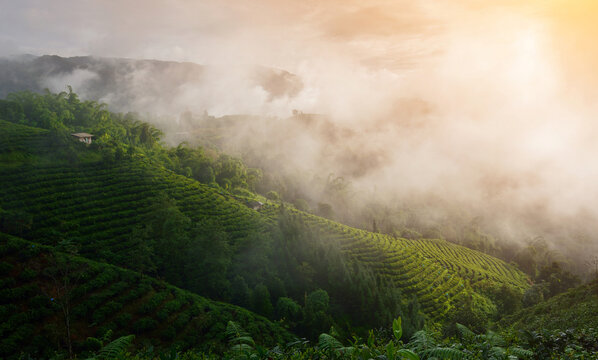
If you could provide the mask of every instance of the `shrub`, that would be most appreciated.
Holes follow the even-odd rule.
[[[289,322],[294,322],[299,321],[301,316],[302,310],[300,305],[296,303],[293,299],[286,297],[280,297],[277,302],[276,307],[276,313],[279,319],[284,319]]]
[[[185,313],[181,313],[181,314],[177,316],[176,320],[174,321],[173,326],[178,330],[180,330],[184,328],[188,323],[190,319],[189,315]]]
[[[101,323],[103,321],[108,317],[113,314],[117,312],[122,308],[122,304],[119,303],[114,301],[110,301],[103,306],[101,307],[93,313],[93,322],[97,323]]]
[[[83,344],[82,349],[84,351],[97,352],[102,347],[102,343],[99,339],[92,337],[88,337]]]
[[[145,317],[140,319],[135,323],[134,327],[135,331],[140,333],[154,330],[157,326],[158,325],[157,321],[153,319],[148,317]]]
[[[128,327],[132,319],[132,315],[129,313],[123,313],[119,315],[114,320],[117,325],[121,327]]]
[[[266,195],[267,198],[273,201],[277,201],[281,199],[280,198],[279,194],[275,191],[271,190],[273,191],[269,191]]]
[[[293,203],[297,209],[303,211],[307,212],[311,210],[310,209],[308,202],[304,199],[300,198],[296,199],[295,200]]]
[[[173,340],[176,336],[176,331],[174,327],[173,326],[169,326],[164,330],[162,331],[161,336],[165,341],[169,341]]]
[[[9,263],[3,262],[5,261],[0,261],[0,275],[8,275],[13,268],[13,265]]]
[[[548,296],[549,292],[548,285],[543,282],[541,283],[537,283],[533,285],[524,292],[522,300],[523,306],[527,307],[535,305],[539,303],[544,300],[546,296]]]
[[[24,271],[23,269],[19,275],[19,278],[24,281],[28,281],[33,279],[38,275],[37,271],[34,270],[29,268],[25,268]]]

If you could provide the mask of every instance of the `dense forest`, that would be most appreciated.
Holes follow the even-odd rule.
[[[218,143],[166,145],[161,129],[144,121],[138,113],[111,113],[105,104],[82,100],[71,90],[59,93],[16,92],[0,101],[0,272],[2,287],[0,310],[0,357],[193,358],[221,357],[240,358],[533,359],[591,359],[597,355],[596,306],[598,300],[595,282],[572,289],[581,283],[540,239],[517,251],[492,248],[493,241],[472,223],[456,240],[417,226],[415,220],[398,229],[374,216],[365,216],[368,227],[333,212],[330,203],[310,204],[299,195],[291,197],[293,182],[256,162],[229,155]],[[93,133],[91,145],[79,142],[71,133]],[[328,177],[329,186],[342,193],[344,179]],[[532,328],[524,318],[546,316]]]

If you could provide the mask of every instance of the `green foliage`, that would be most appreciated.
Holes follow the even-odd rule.
[[[328,294],[325,290],[319,289],[309,294],[306,299],[304,310],[304,326],[311,334],[318,333],[331,326],[332,324],[332,319],[328,312],[329,304],[329,298]]]
[[[74,303],[73,313],[103,329],[118,326],[152,335],[188,344],[195,327],[216,332],[224,323],[212,327],[206,308],[191,301],[179,303],[176,294],[146,277],[155,276],[200,294],[250,307],[269,317],[276,315],[290,320],[286,325],[301,334],[313,338],[334,324],[344,336],[353,333],[363,335],[368,327],[389,327],[397,315],[402,317],[403,338],[424,327],[424,316],[431,321],[442,321],[459,312],[464,318],[473,309],[473,322],[486,322],[487,317],[510,306],[489,295],[495,284],[507,286],[505,293],[527,289],[527,278],[511,266],[489,256],[439,240],[408,240],[352,228],[281,205],[266,205],[257,212],[245,206],[253,195],[249,192],[264,174],[248,168],[239,160],[207,148],[167,148],[160,143],[158,130],[140,121],[136,114],[112,114],[100,105],[80,100],[70,91],[59,94],[17,94],[11,97],[12,109],[22,109],[22,117],[11,115],[11,120],[42,127],[46,130],[5,122],[0,125],[23,138],[14,143],[0,144],[0,152],[37,154],[35,158],[0,167],[0,188],[2,229],[36,242],[56,246],[66,240],[77,246],[82,256],[130,268],[136,272],[125,276],[115,270],[92,274],[74,292],[74,298],[87,300]],[[87,131],[97,135],[91,147],[81,146],[70,138],[70,131]],[[339,194],[348,192],[351,185],[343,179],[330,176],[326,191]],[[5,299],[20,299],[28,296],[27,291],[8,289]],[[64,145],[62,154],[47,156],[48,145]],[[331,204],[322,203],[319,209],[323,216],[334,217]],[[36,281],[35,272],[20,272],[22,281]],[[170,321],[177,334],[160,325],[165,321]],[[119,313],[118,304],[131,307]],[[120,287],[138,281],[140,286]],[[253,334],[260,329],[247,328]]]
[[[425,346],[420,343],[418,347],[414,347],[411,343],[406,346],[399,341],[392,340],[387,343],[378,343],[371,341],[364,343],[357,338],[349,346],[344,346],[333,327],[329,333],[320,334],[316,345],[311,347],[307,341],[297,340],[287,344],[268,349],[261,347],[252,340],[239,325],[229,321],[225,333],[230,342],[230,349],[222,358],[229,359],[349,359],[436,360],[471,359],[506,360],[529,359],[534,358],[535,352],[515,346],[504,348],[492,346],[493,340],[478,336],[466,344],[455,342],[442,346],[432,341],[428,341]],[[133,355],[124,358],[147,359],[175,359],[194,359],[221,358],[213,353],[197,352],[182,353],[173,351],[169,353],[162,353],[158,356],[150,351]],[[580,359],[591,358],[578,351],[575,355]],[[418,337],[430,337],[425,331],[420,331]]]
[[[23,108],[21,104],[17,102],[4,100],[0,100],[0,118],[14,123],[20,123],[24,122],[25,118]]]
[[[279,201],[280,199],[280,198],[279,194],[275,191],[269,191],[266,195],[266,197],[270,200],[275,201]]]
[[[382,283],[388,278],[399,288],[410,298],[416,295],[418,308],[406,309],[411,312],[409,317],[405,317],[409,335],[424,326],[419,320],[411,324],[411,319],[421,317],[420,311],[434,319],[441,319],[473,295],[470,302],[475,309],[479,310],[478,320],[485,323],[487,318],[497,313],[497,309],[489,298],[480,294],[489,290],[484,284],[504,284],[514,291],[521,291],[528,287],[525,276],[504,262],[481,253],[440,240],[419,240],[397,239],[381,234],[374,234],[341,225],[304,213],[297,212],[298,216],[304,219],[308,226],[306,232],[317,231],[320,237],[331,243],[337,242],[344,248],[347,255],[361,264],[368,264],[376,269],[374,277],[375,281]],[[405,299],[402,308],[388,313],[393,314],[405,313]],[[362,294],[372,290],[361,289]],[[394,301],[394,304],[401,304],[401,301]],[[388,324],[393,318],[387,319]],[[367,275],[368,270],[362,272]]]
[[[271,318],[273,315],[274,309],[270,298],[270,294],[267,287],[263,284],[260,283],[253,289],[251,299],[251,309],[256,312],[267,317]]]
[[[486,295],[490,298],[497,308],[497,316],[502,317],[520,310],[522,307],[524,296],[520,290],[503,284],[490,283],[481,285],[481,288]],[[526,292],[530,290],[530,287]]]
[[[511,353],[522,358],[526,358],[551,359],[595,359],[598,355],[598,331],[592,328],[588,329],[578,330],[569,329],[564,331],[549,331],[545,329],[538,331],[524,331],[522,334],[522,339],[526,344],[527,349],[518,348]]]
[[[59,263],[68,264],[69,273],[68,277],[72,288],[69,298],[73,305],[70,309],[71,323],[77,332],[73,337],[73,348],[90,351],[97,349],[97,343],[82,339],[103,334],[108,329],[114,329],[116,333],[134,334],[142,341],[151,340],[157,346],[174,346],[174,339],[179,349],[202,348],[225,349],[225,343],[218,329],[219,325],[233,319],[249,329],[253,337],[269,345],[291,339],[290,335],[280,327],[241,308],[208,300],[147,277],[142,278],[136,273],[83,259],[72,255],[58,254],[56,264],[49,261],[50,251],[48,247],[0,234],[0,263],[8,264],[5,269],[38,269],[33,277],[29,277],[23,284],[20,280],[2,291],[3,303],[0,308],[0,357],[6,358],[18,353],[16,349],[46,359],[52,351],[59,350],[59,344],[65,344],[64,329],[65,324],[62,318],[63,300],[56,295],[57,285],[63,289],[65,278],[56,277],[60,272]],[[162,312],[176,329],[164,336]],[[12,270],[0,275],[0,281],[13,276]],[[51,275],[62,281],[56,284],[47,279]],[[40,338],[56,339],[45,341]]]
[[[462,347],[469,353],[474,355],[478,358],[485,359],[501,360],[522,359],[528,359],[533,356],[533,352],[529,350],[525,350],[510,341],[505,340],[505,338],[496,332],[488,331],[484,334],[476,334],[465,326],[457,323],[458,332],[458,336],[461,342],[454,347]],[[447,350],[455,353],[455,348]],[[456,355],[455,358],[463,358]],[[462,354],[464,352],[458,351]]]
[[[413,296],[408,302],[406,306],[403,308],[402,315],[402,321],[403,337],[409,339],[413,336],[414,333],[424,328],[425,322],[425,316],[421,311],[417,296]]]
[[[598,313],[598,299],[596,295],[598,291],[598,282],[594,282],[571,289],[566,292],[555,296],[547,300],[526,308],[510,316],[505,317],[500,321],[500,325],[504,328],[509,327],[533,331],[540,329],[544,329],[554,331],[575,328],[582,330],[591,328],[598,329],[598,318],[594,315]]]
[[[433,348],[435,349],[430,349],[423,352],[424,359],[436,359],[457,360],[468,359],[469,357],[467,354],[459,350],[452,348]]]
[[[523,306],[527,307],[535,305],[543,301],[548,297],[549,292],[548,285],[543,282],[534,284],[523,293],[522,302]]]
[[[85,341],[83,345],[83,349],[86,351],[90,351],[95,352],[99,351],[102,347],[102,341],[94,337],[88,337]]]
[[[318,339],[318,344],[319,348],[325,352],[332,352],[339,349],[343,347],[342,343],[335,338],[331,335],[325,333],[321,333]]]
[[[116,339],[102,347],[98,352],[97,356],[93,357],[93,359],[102,360],[106,360],[115,359],[125,353],[126,349],[130,346],[133,341],[135,337],[134,335],[126,335],[128,336],[123,336]]]
[[[401,323],[401,319],[400,317],[392,321],[394,322],[393,323],[392,326],[394,336],[397,341],[401,339],[403,333]]]
[[[325,203],[318,203],[317,208],[317,214],[325,218],[332,219],[334,218],[334,210],[331,204]]]
[[[548,284],[549,296],[553,296],[563,292],[570,288],[577,286],[580,282],[579,277],[563,269],[561,263],[554,261],[548,265],[540,269],[537,280],[546,282]]]
[[[281,297],[277,299],[276,310],[276,314],[279,319],[283,319],[290,324],[295,324],[301,320],[301,314],[302,310],[300,305],[296,303],[293,299],[286,297]]]
[[[494,267],[475,273],[482,267],[453,265],[472,258],[488,261],[484,257],[459,256],[459,260],[441,261],[435,266],[415,255],[410,246],[421,246],[428,258],[440,260],[453,253],[451,245],[445,245],[445,253],[429,252],[439,247],[435,244],[405,243],[382,235],[376,236],[350,228],[329,224],[321,219],[307,218],[308,226],[300,225],[295,231],[308,233],[302,237],[312,238],[309,243],[317,245],[314,250],[285,249],[286,245],[271,244],[295,236],[288,233],[280,237],[270,229],[271,236],[264,234],[264,220],[269,221],[271,215],[265,210],[265,219],[229,198],[224,198],[210,187],[203,186],[141,162],[120,160],[111,165],[44,168],[32,167],[19,170],[19,179],[31,179],[23,184],[12,181],[18,175],[9,171],[3,174],[6,194],[11,211],[23,204],[22,199],[36,199],[23,209],[45,214],[43,222],[34,224],[34,234],[47,243],[55,243],[64,236],[82,241],[85,233],[85,245],[80,249],[83,255],[129,267],[141,272],[162,277],[175,284],[221,300],[236,298],[236,303],[247,307],[249,290],[241,284],[238,292],[229,282],[241,274],[252,288],[262,282],[270,293],[270,304],[275,303],[279,297],[288,295],[297,302],[303,302],[303,295],[319,288],[328,289],[333,303],[346,302],[337,314],[362,314],[360,318],[354,315],[354,322],[370,326],[389,324],[407,302],[404,298],[416,296],[422,313],[436,319],[442,318],[467,286],[461,274],[473,280],[492,273]],[[405,317],[405,328],[409,335],[422,326],[421,321],[411,323],[411,319],[422,318],[417,309]],[[512,274],[511,270],[505,271],[498,262],[492,281],[515,281],[504,274]],[[173,166],[178,169],[177,159],[189,158],[190,151],[179,147],[170,158]],[[43,184],[49,194],[67,193],[68,197],[41,195],[35,185],[38,178],[48,179]],[[77,223],[76,227],[57,232],[57,224]],[[278,265],[278,258],[286,259],[288,265],[296,264],[293,270]],[[274,277],[280,279],[288,289],[275,285]],[[165,197],[156,196],[155,188],[164,189]],[[419,272],[414,264],[424,265],[427,272]],[[362,308],[376,309],[367,317]],[[325,241],[332,245],[327,249],[318,244]],[[357,259],[356,263],[349,265],[347,259]],[[110,186],[105,186],[105,179],[110,179]],[[338,243],[343,250],[333,249]],[[85,207],[76,204],[91,204]]]
[[[238,355],[245,353],[249,353],[253,351],[255,346],[255,343],[252,337],[238,324],[233,321],[229,321],[226,328],[225,334],[228,340],[230,346],[230,350]]]
[[[234,279],[232,280],[231,285],[231,298],[232,302],[240,306],[248,308],[251,306],[251,294],[248,286],[244,278],[240,275],[236,275]]]
[[[448,320],[445,322],[444,333],[447,337],[453,336],[457,334],[456,324],[462,324],[476,332],[485,332],[487,327],[487,320],[488,314],[494,315],[495,309],[489,309],[484,306],[494,306],[489,301],[481,297],[477,293],[473,293],[468,296],[463,298],[462,302],[456,306],[456,307],[450,315]]]
[[[293,203],[298,210],[308,212],[310,209],[310,207],[308,203],[305,199],[300,198],[294,200]]]

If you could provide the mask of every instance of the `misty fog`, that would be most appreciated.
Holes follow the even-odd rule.
[[[182,128],[181,113],[190,112],[199,119],[206,111],[217,125],[218,117],[237,114],[253,115],[226,124],[227,138],[219,145],[243,158],[249,151],[262,167],[295,178],[310,203],[331,202],[337,210],[350,212],[372,203],[417,208],[422,220],[442,223],[459,211],[476,221],[500,240],[523,243],[540,236],[579,264],[598,251],[598,167],[592,158],[597,154],[598,74],[594,69],[598,59],[598,6],[592,1],[504,1],[499,5],[487,5],[485,1],[374,1],[364,5],[356,1],[301,2],[262,0],[251,6],[233,2],[152,2],[138,19],[128,19],[136,4],[128,0],[119,5],[93,4],[99,15],[82,35],[69,34],[62,21],[71,15],[78,24],[91,10],[75,3],[68,12],[26,13],[20,5],[12,4],[23,25],[4,18],[0,49],[4,55],[29,52],[38,55],[57,52],[36,38],[34,22],[44,18],[61,56],[93,55],[60,69],[46,62],[33,86],[62,92],[68,84],[83,97],[106,102],[114,111],[136,111],[158,119],[168,138],[182,130],[201,139],[201,128]],[[348,210],[327,195],[322,185],[330,174],[350,182]],[[40,58],[13,57],[2,64],[31,64]],[[139,62],[123,58],[171,60],[176,62]]]

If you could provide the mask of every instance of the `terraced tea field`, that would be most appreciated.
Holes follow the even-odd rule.
[[[64,318],[61,311],[61,304],[67,294],[62,286],[60,267],[69,266],[69,277],[73,285],[70,295],[70,315],[74,347],[81,347],[88,336],[100,337],[109,329],[114,330],[116,336],[136,334],[139,342],[146,338],[176,345],[181,350],[202,344],[205,349],[225,346],[224,329],[229,320],[238,321],[256,339],[268,345],[293,338],[285,330],[263,318],[239,307],[212,301],[134,272],[64,254],[65,263],[58,262],[48,247],[0,233],[0,357],[18,354],[22,351],[32,354],[43,355],[42,351],[54,342],[64,342]]]
[[[221,224],[234,243],[253,233],[268,232],[270,227],[276,224],[279,208],[271,203],[256,212],[221,190],[174,173],[142,157],[110,164],[102,162],[81,163],[76,165],[24,163],[18,166],[0,166],[0,208],[8,212],[29,214],[32,218],[31,229],[24,235],[30,240],[51,244],[58,235],[77,239],[81,246],[81,254],[90,258],[126,266],[129,260],[129,250],[132,246],[130,234],[136,226],[143,223],[145,215],[152,211],[153,200],[160,192],[175,200],[180,210],[194,222],[209,218]],[[349,257],[372,268],[381,276],[389,280],[407,294],[416,294],[425,313],[435,319],[440,319],[464,297],[480,291],[482,284],[507,285],[522,291],[528,287],[527,277],[509,264],[480,252],[440,240],[407,240],[353,228],[310,214],[290,209],[295,217],[299,218],[324,239],[337,242]],[[16,127],[24,132],[21,142],[35,141],[43,132]]]
[[[129,161],[107,166],[103,164],[81,164],[77,166],[40,166],[0,167],[0,207],[6,211],[24,212],[33,216],[33,232],[27,237],[35,240],[46,239],[58,229],[71,237],[81,239],[81,254],[99,256],[121,266],[126,264],[131,232],[135,226],[142,223],[145,215],[152,209],[153,200],[161,191],[176,201],[177,205],[193,222],[205,217],[217,219],[234,241],[242,238],[252,231],[262,231],[264,224],[259,214],[228,196],[219,193],[216,189],[142,161]]]
[[[501,260],[471,249],[441,240],[431,240],[427,239],[413,240],[399,238],[349,227],[314,215],[293,210],[294,216],[302,218],[309,227],[320,234],[325,240],[338,242],[345,253],[356,261],[366,264],[407,293],[416,295],[426,314],[438,319],[447,313],[460,299],[473,291],[477,291],[482,283],[506,284],[520,290],[526,289],[529,285],[525,274]],[[273,220],[277,211],[273,205],[262,211]]]

